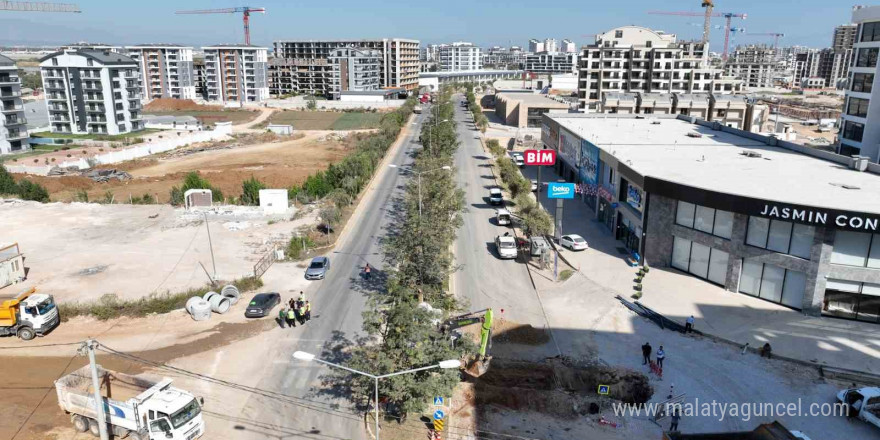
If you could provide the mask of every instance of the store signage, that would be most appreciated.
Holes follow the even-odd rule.
[[[804,209],[772,204],[764,204],[763,209],[759,214],[766,217],[792,221],[823,226],[827,225],[854,230],[860,230],[876,232],[880,229],[880,216],[851,215],[844,213],[831,213],[822,210]]]
[[[560,183],[550,182],[548,185],[548,198],[555,199],[573,199],[575,195],[575,184],[571,183]]]
[[[568,164],[573,167],[577,167],[578,163],[578,157],[581,149],[580,140],[570,132],[564,129],[560,129],[559,144],[559,156]]]
[[[638,188],[628,183],[627,190],[627,198],[626,202],[635,209],[641,212],[642,210],[642,191]]]
[[[599,149],[594,145],[586,140],[582,140],[581,145],[579,168],[579,173],[581,181],[588,184],[595,184],[598,182],[599,160]]]
[[[542,140],[545,145],[550,148],[554,149],[558,148],[558,125],[554,123],[551,125],[544,123],[542,126]]]
[[[556,150],[526,150],[524,153],[524,163],[527,165],[554,165],[556,160]]]

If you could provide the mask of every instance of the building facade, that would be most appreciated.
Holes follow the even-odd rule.
[[[880,98],[874,90],[880,90],[873,87],[878,76],[878,66],[877,61],[880,50],[880,7],[853,8],[853,22],[858,24],[850,76],[845,94],[844,108],[841,117],[838,152],[843,155],[858,155],[867,156],[871,162],[880,162],[880,125],[876,122],[880,116],[880,106],[875,101]]]
[[[0,54],[0,155],[27,151],[29,147],[25,113],[21,98],[21,84],[17,68],[14,61]]]
[[[138,63],[133,59],[116,52],[84,49],[57,52],[40,59],[40,65],[50,127],[53,133],[92,134],[115,135],[142,130],[144,126],[141,102],[142,98],[139,78]]]
[[[544,42],[540,40],[536,39],[530,39],[528,43],[528,52],[532,53],[545,52]]]
[[[657,93],[693,93],[700,92],[721,94],[742,92],[742,82],[734,78],[724,76],[721,70],[709,66],[701,43],[695,42],[678,43],[675,35],[636,26],[624,26],[596,36],[595,44],[582,47],[578,68],[578,96],[580,109],[597,109],[605,92]]]
[[[218,45],[202,48],[205,54],[205,71],[207,94],[207,100],[241,104],[262,102],[269,98],[269,92],[267,74],[267,48],[261,47],[241,45]]]
[[[481,49],[468,42],[455,42],[450,45],[442,45],[439,49],[438,59],[440,71],[448,72],[461,71],[472,71],[482,69],[482,64]]]
[[[774,77],[777,73],[776,51],[771,47],[764,45],[749,45],[747,46],[738,46],[731,54],[725,67],[728,75],[733,76],[742,80],[747,88],[768,88],[773,87],[773,83]]]
[[[752,296],[801,311],[806,315],[838,317],[880,324],[880,198],[869,201],[858,191],[873,194],[880,190],[880,166],[863,171],[848,158],[685,116],[662,115],[640,120],[633,115],[602,115],[545,113],[541,132],[544,146],[557,151],[557,169],[566,180],[583,184],[581,199],[593,212],[583,222],[597,222],[624,247],[652,267],[667,267],[742,294]],[[862,189],[852,190],[838,184],[843,180]]]
[[[562,40],[560,49],[562,52],[571,53],[576,53],[577,51],[577,46],[573,41],[568,39],[563,39],[565,40]]]
[[[192,47],[172,45],[141,45],[125,47],[129,56],[139,63],[141,92],[145,101],[159,98],[188,99],[196,99],[196,93],[193,62],[193,51]]]
[[[833,52],[833,58],[830,73],[825,79],[828,87],[834,87],[839,89],[845,87],[849,72],[849,68],[852,61],[852,56],[854,44],[856,37],[857,25],[853,24],[836,26],[833,35],[831,48]]]
[[[331,67],[330,94],[334,99],[339,99],[342,92],[352,91],[359,92],[380,90],[380,81],[382,61],[381,53],[377,50],[345,48],[336,48],[328,58],[328,62]]]
[[[577,69],[577,62],[578,58],[576,53],[546,52],[527,54],[525,60],[525,70],[535,74],[565,74],[576,73]]]
[[[523,69],[527,52],[523,51],[521,47],[517,46],[512,46],[508,48],[496,47],[490,48],[482,53],[482,65],[487,68],[510,69]]]
[[[193,73],[195,92],[197,98],[203,99],[207,99],[207,91],[206,68],[204,59],[193,59]]]

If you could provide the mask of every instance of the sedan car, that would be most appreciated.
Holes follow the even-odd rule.
[[[532,192],[536,192],[538,189],[538,183],[536,179],[531,179],[531,190]]]
[[[325,276],[330,267],[330,261],[328,257],[324,256],[320,256],[312,259],[310,264],[305,273],[305,278],[309,280],[319,280],[324,279]]]
[[[273,293],[259,293],[252,298],[245,311],[245,317],[250,318],[255,318],[267,316],[275,306],[281,303],[281,297],[279,293]]]
[[[574,251],[578,251],[588,249],[588,244],[580,235],[574,234],[565,235],[560,238],[559,243],[562,246]]]
[[[499,258],[504,259],[513,259],[517,258],[517,250],[516,243],[513,237],[506,235],[502,236],[500,235],[495,237],[495,243]]]
[[[518,167],[522,167],[525,165],[524,162],[524,158],[522,154],[520,153],[514,153],[513,156],[513,160]]]

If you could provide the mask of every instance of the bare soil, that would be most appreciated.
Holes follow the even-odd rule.
[[[185,99],[159,98],[153,100],[144,106],[144,112],[157,111],[222,111],[224,108],[218,105],[203,105],[195,103],[193,100]]]
[[[227,108],[220,106],[198,104],[191,100],[184,100],[165,98],[160,99],[156,99],[144,106],[144,113],[155,115],[188,116],[192,116],[198,119],[205,125],[210,125],[217,122],[230,121],[234,124],[238,124],[245,123],[254,119],[262,113],[258,110]]]

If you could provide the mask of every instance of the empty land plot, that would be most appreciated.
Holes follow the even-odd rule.
[[[220,122],[231,122],[235,125],[246,123],[251,121],[261,114],[257,111],[243,110],[212,110],[204,111],[198,110],[192,111],[159,111],[145,110],[146,114],[161,116],[192,116],[199,120],[203,125],[211,125]]]
[[[284,111],[273,114],[269,120],[269,124],[292,125],[295,130],[342,130],[373,129],[378,127],[383,114],[366,112],[349,112],[345,113],[339,112],[304,111]]]

